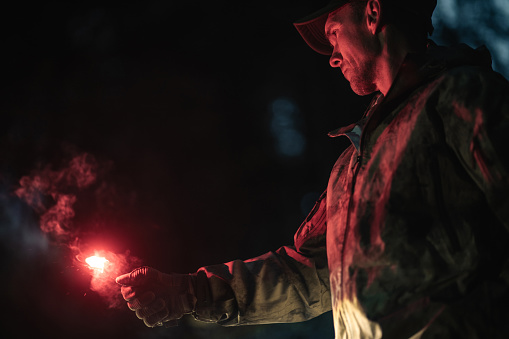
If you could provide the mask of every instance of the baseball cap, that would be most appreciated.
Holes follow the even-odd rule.
[[[332,55],[332,48],[325,34],[325,24],[329,13],[349,3],[359,1],[367,1],[365,0],[331,0],[326,6],[315,12],[297,21],[293,24],[304,40],[312,49],[321,54],[328,55]],[[431,22],[431,17],[438,0],[379,0],[384,4],[390,5],[421,21],[426,24],[428,33],[431,34],[433,30],[433,26]]]

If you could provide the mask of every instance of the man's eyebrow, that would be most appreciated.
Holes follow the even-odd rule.
[[[328,39],[332,34],[332,29],[330,25],[329,26],[325,28],[325,35]]]
[[[332,31],[333,30],[330,29],[326,30],[325,34],[328,44],[332,47],[334,47],[332,43],[331,42]]]
[[[325,29],[325,35],[328,39],[331,36],[336,28],[336,26],[340,23],[336,22],[330,22],[324,27]]]

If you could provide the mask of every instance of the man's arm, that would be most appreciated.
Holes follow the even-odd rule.
[[[485,223],[477,236],[483,235],[485,244],[481,245],[482,239],[478,239],[478,246],[485,246],[490,248],[486,266],[498,274],[496,275],[509,285],[509,260],[506,254],[504,242],[509,231],[509,84],[507,80],[497,73],[485,68],[473,67],[465,67],[453,70],[442,84],[441,94],[437,103],[437,109],[443,122],[445,138],[448,144],[465,170],[485,197],[487,205],[492,212],[495,219],[485,216]],[[462,200],[470,197],[457,197]],[[494,222],[498,218],[499,226]]]
[[[261,256],[244,261],[238,260],[223,264],[203,267],[196,274],[196,298],[195,317],[199,320],[216,322],[225,325],[280,323],[297,322],[310,319],[330,310],[331,308],[325,237],[326,233],[326,194],[324,193],[295,235],[295,245],[281,248],[274,252],[269,252]]]
[[[276,251],[245,261],[237,260],[228,263],[204,267],[192,274],[166,274],[148,267],[138,268],[117,278],[117,283],[121,285],[121,292],[129,307],[149,327],[165,324],[173,324],[185,314],[193,314],[197,320],[217,323],[228,326],[234,325],[297,322],[313,318],[331,309],[330,293],[326,249],[326,195],[324,192],[296,234],[294,246],[282,247]]]
[[[469,175],[484,193],[488,204],[509,232],[509,101],[509,83],[499,74],[487,69],[481,70],[475,67],[466,67],[461,69],[457,69],[456,74],[452,71],[443,84],[442,94],[438,103],[438,109],[444,123],[445,135],[448,144],[452,149]]]

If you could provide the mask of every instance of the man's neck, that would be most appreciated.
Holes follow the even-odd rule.
[[[385,26],[379,37],[382,47],[382,48],[378,64],[378,69],[379,73],[377,86],[381,93],[386,96],[391,87],[406,56],[410,51],[402,34],[394,28],[390,26]]]

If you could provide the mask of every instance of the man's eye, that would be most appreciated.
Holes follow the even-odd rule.
[[[337,39],[337,36],[338,30],[334,30],[330,32],[328,36],[329,43],[332,47],[333,45],[332,39],[333,40]]]

